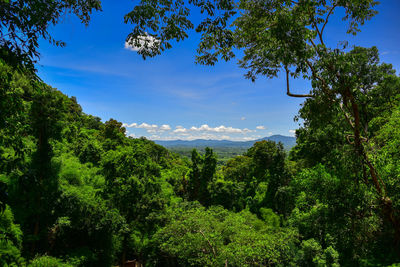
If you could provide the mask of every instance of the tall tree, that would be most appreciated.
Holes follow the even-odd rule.
[[[206,147],[204,156],[202,156],[198,153],[196,149],[193,149],[192,154],[192,167],[189,173],[189,200],[198,200],[201,204],[206,206],[210,205],[210,199],[209,192],[207,187],[212,180],[215,174],[216,170],[216,166],[217,160],[215,155],[212,149]]]
[[[28,213],[32,212],[33,220],[34,223],[32,232],[26,231],[33,234],[33,240],[32,253],[37,253],[36,241],[43,241],[43,236],[46,234],[47,228],[51,222],[51,214],[58,191],[58,181],[52,169],[51,162],[53,154],[53,149],[51,141],[56,140],[61,138],[61,131],[63,127],[63,121],[66,111],[63,99],[62,94],[56,91],[52,88],[42,83],[38,83],[37,92],[34,93],[31,109],[31,117],[32,133],[36,140],[36,150],[32,158],[31,173],[21,178],[20,184],[25,188],[28,199],[22,198],[25,202],[20,205],[32,204],[32,210]]]
[[[143,252],[148,242],[147,238],[152,232],[156,226],[157,218],[156,214],[163,210],[165,202],[161,193],[160,174],[160,166],[152,160],[149,152],[144,145],[137,144],[134,146],[118,147],[117,149],[108,151],[103,157],[102,164],[106,180],[105,192],[104,193],[105,198],[110,200],[110,206],[119,210],[125,221],[125,227],[121,230],[122,240],[121,264],[124,265],[129,256],[135,256],[141,260],[145,259],[147,255]]]

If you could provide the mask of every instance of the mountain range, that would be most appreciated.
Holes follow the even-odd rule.
[[[279,135],[271,135],[273,136],[265,137],[260,139],[249,141],[241,141],[219,140],[206,140],[202,139],[190,140],[167,140],[169,141],[161,140],[152,140],[156,143],[163,146],[168,148],[175,147],[191,147],[195,148],[208,147],[212,148],[223,147],[231,147],[246,148],[250,148],[255,142],[264,140],[268,140],[277,142],[281,142],[286,150],[290,150],[296,143],[296,138],[294,137]]]

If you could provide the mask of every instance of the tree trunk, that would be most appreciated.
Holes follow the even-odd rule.
[[[384,216],[392,225],[395,231],[395,237],[396,243],[400,243],[400,223],[399,218],[395,217],[396,212],[392,205],[392,201],[386,194],[386,190],[381,189],[386,187],[383,182],[380,178],[375,168],[369,159],[367,154],[362,143],[362,140],[360,132],[360,128],[361,126],[359,109],[353,95],[349,89],[347,89],[346,94],[349,97],[352,111],[354,118],[354,125],[353,129],[354,135],[354,144],[356,152],[361,159],[363,163],[367,165],[375,188],[380,197],[380,201],[383,206],[383,212]],[[381,185],[379,181],[383,183]]]
[[[126,263],[126,247],[127,239],[125,234],[124,236],[122,245],[123,249],[121,260],[121,266],[124,267],[125,267]]]

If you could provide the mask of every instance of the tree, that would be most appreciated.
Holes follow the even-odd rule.
[[[220,59],[228,60],[234,57],[236,49],[243,49],[244,55],[239,61],[239,65],[248,70],[246,77],[255,80],[258,76],[275,77],[282,71],[286,76],[286,94],[292,97],[303,97],[324,99],[325,102],[338,107],[346,123],[344,130],[352,132],[347,137],[349,143],[353,146],[356,159],[368,175],[364,182],[370,181],[382,205],[392,215],[386,216],[400,238],[400,218],[393,216],[396,212],[391,205],[392,201],[385,190],[385,186],[375,166],[368,157],[369,135],[365,117],[366,112],[362,107],[367,92],[375,87],[377,82],[376,72],[377,64],[376,49],[355,48],[349,52],[347,42],[341,42],[338,47],[330,48],[325,41],[325,30],[330,18],[339,8],[344,11],[343,21],[348,21],[347,33],[356,35],[361,26],[378,12],[373,8],[379,3],[373,0],[281,0],[259,1],[242,0],[237,2],[233,1],[171,1],[170,2],[143,0],[125,17],[125,21],[134,24],[133,32],[128,35],[127,41],[140,48],[139,52],[143,57],[154,56],[171,47],[171,40],[180,41],[188,36],[188,30],[194,28],[194,24],[189,20],[190,10],[187,4],[198,7],[205,17],[195,29],[202,34],[200,43],[198,47],[196,61],[202,64],[213,65]],[[295,94],[291,92],[290,77],[308,79],[313,87],[305,94]]]
[[[26,124],[26,108],[24,104],[23,96],[27,94],[27,92],[32,91],[32,84],[31,84],[28,76],[22,74],[11,67],[2,59],[0,59],[0,143],[0,172],[8,173],[14,170],[19,166],[22,165],[23,159],[23,144],[22,137],[27,127],[22,127]]]
[[[331,1],[315,0],[287,0],[255,1],[243,0],[236,2],[232,0],[224,1],[215,0],[201,1],[192,0],[184,1],[158,1],[142,0],[131,12],[125,15],[125,23],[130,23],[134,25],[132,32],[127,36],[127,41],[139,48],[139,52],[144,58],[158,55],[163,51],[172,47],[171,41],[179,41],[188,37],[188,31],[196,27],[190,19],[191,8],[199,7],[203,18],[196,28],[197,32],[201,33],[201,40],[197,51],[199,55],[196,59],[198,63],[213,65],[220,59],[228,60],[234,57],[234,48],[244,49],[245,55],[240,62],[242,67],[250,69],[248,77],[254,78],[259,74],[271,77],[276,77],[279,71],[293,66],[297,69],[289,74],[298,75],[303,73],[307,76],[308,61],[319,56],[325,46],[323,35],[329,17],[333,14],[335,9],[344,8],[346,13],[343,19],[349,21],[348,33],[356,34],[359,30],[359,26],[376,14],[373,8],[378,2],[371,0],[356,1],[352,0],[335,0]]]
[[[266,207],[271,208],[280,213],[282,209],[277,206],[282,206],[277,199],[278,189],[288,184],[290,176],[285,165],[285,159],[286,155],[284,151],[281,143],[276,144],[275,142],[263,140],[255,143],[243,156],[238,156],[229,160],[226,165],[222,169],[223,179],[218,179],[212,184],[213,202],[217,201],[226,208],[233,208],[237,210],[241,210],[247,206],[251,212],[261,216],[260,208]],[[232,196],[227,198],[228,194]]]
[[[36,253],[38,241],[42,243],[40,249],[42,249],[47,245],[43,238],[46,234],[47,228],[52,222],[53,218],[52,213],[55,201],[59,192],[58,187],[58,180],[56,179],[54,170],[51,165],[51,160],[53,156],[53,149],[52,142],[61,138],[61,131],[63,127],[66,112],[64,99],[62,94],[44,83],[36,82],[32,96],[32,101],[30,113],[31,133],[35,138],[36,151],[32,154],[32,162],[24,171],[18,181],[17,190],[14,194],[21,194],[14,201],[18,203],[24,212],[23,216],[28,219],[24,222],[26,227],[25,231],[26,235],[32,234],[31,238],[33,242],[32,247],[32,254]],[[29,224],[33,221],[33,225]]]
[[[271,176],[283,174],[284,172],[284,166],[285,154],[282,143],[277,144],[272,141],[263,140],[255,143],[246,153],[245,155],[252,158],[253,175],[260,180],[265,180],[267,175],[271,175]]]
[[[141,260],[145,260],[146,254],[144,251],[148,242],[147,238],[154,230],[158,220],[157,214],[163,210],[165,202],[161,193],[160,172],[160,166],[151,159],[146,146],[137,145],[133,146],[119,147],[115,150],[108,151],[103,157],[102,164],[106,180],[105,192],[104,193],[105,198],[110,200],[110,204],[111,208],[117,208],[125,220],[125,227],[121,230],[122,242],[121,264],[124,265],[128,256],[135,256]]]
[[[19,225],[14,224],[14,219],[13,214],[8,204],[5,209],[0,211],[0,264],[3,266],[19,266],[23,265],[23,259],[20,254],[20,251],[22,242],[22,232],[19,227]]]
[[[37,50],[39,38],[42,38],[57,46],[65,46],[64,42],[56,40],[51,36],[48,30],[51,25],[56,25],[63,16],[70,13],[74,13],[86,26],[90,19],[90,15],[92,11],[101,9],[100,0],[28,0],[2,0],[0,3],[0,55],[10,64],[14,66],[23,65],[33,70],[33,64],[39,55]]]
[[[125,139],[125,134],[126,130],[125,127],[122,127],[123,124],[113,119],[109,119],[105,124],[105,126],[102,133],[105,140],[104,145],[104,149],[106,150],[115,149],[118,145],[122,145],[126,140]]]
[[[345,175],[338,176],[333,174],[323,165],[319,164],[312,168],[304,169],[296,174],[290,184],[291,191],[294,202],[294,207],[287,221],[289,225],[296,228],[304,239],[315,239],[325,250],[331,246],[335,248],[340,254],[340,260],[345,265],[358,265],[359,260],[379,254],[380,250],[375,250],[374,246],[381,247],[385,247],[386,252],[384,257],[390,257],[392,252],[386,245],[382,245],[389,239],[388,236],[382,237],[382,221],[380,217],[380,210],[373,207],[377,205],[377,200],[372,197],[373,193],[363,184],[356,184]],[[389,238],[392,242],[393,235]]]
[[[197,203],[189,202],[183,202],[170,208],[166,222],[166,226],[158,231],[153,239],[159,250],[157,254],[162,256],[160,265],[165,266],[269,266],[292,266],[294,256],[296,252],[297,232],[292,229],[275,227],[260,220],[253,214],[246,210],[239,213],[233,213],[216,206],[206,209]]]
[[[189,193],[189,200],[198,200],[202,204],[206,206],[210,205],[210,199],[209,192],[207,188],[209,184],[212,180],[215,174],[216,170],[216,166],[217,160],[215,155],[212,149],[206,147],[204,156],[202,156],[198,153],[196,149],[193,149],[192,154],[192,167],[189,173],[188,189]]]

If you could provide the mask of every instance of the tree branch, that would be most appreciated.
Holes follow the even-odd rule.
[[[287,95],[291,97],[314,97],[314,95],[310,94],[293,94],[290,92],[289,77],[289,71],[287,67],[288,66],[285,66],[286,74],[286,79],[287,91]]]
[[[306,59],[306,63],[309,67],[312,73],[313,77],[317,79],[322,82],[323,88],[322,88],[326,94],[329,98],[329,99],[334,100],[334,98],[331,98],[332,94],[332,93],[325,79],[321,78],[317,73],[315,69],[311,63],[307,60]]]
[[[333,12],[333,10],[337,7],[337,3],[335,3],[330,10],[321,29],[321,36],[322,36],[326,25],[330,16]]]
[[[321,57],[321,55],[317,46],[313,40],[311,38],[310,41],[312,45],[316,51],[318,56]]]
[[[324,44],[321,32],[319,30],[318,26],[315,21],[313,17],[312,22],[312,23],[317,32],[318,35],[320,40],[321,44],[325,46],[325,44]]]
[[[207,242],[212,251],[213,254],[215,258],[216,256],[216,252],[213,246],[210,241],[206,238],[202,230],[201,229],[197,231],[204,237],[204,238]]]
[[[345,136],[349,144],[354,145],[354,141],[353,143],[350,139],[350,137],[355,137],[352,135],[347,135]]]
[[[344,116],[346,120],[353,130],[354,130],[354,124],[351,120],[347,113],[346,112],[343,107],[343,103],[339,103],[339,106],[342,111]]]

